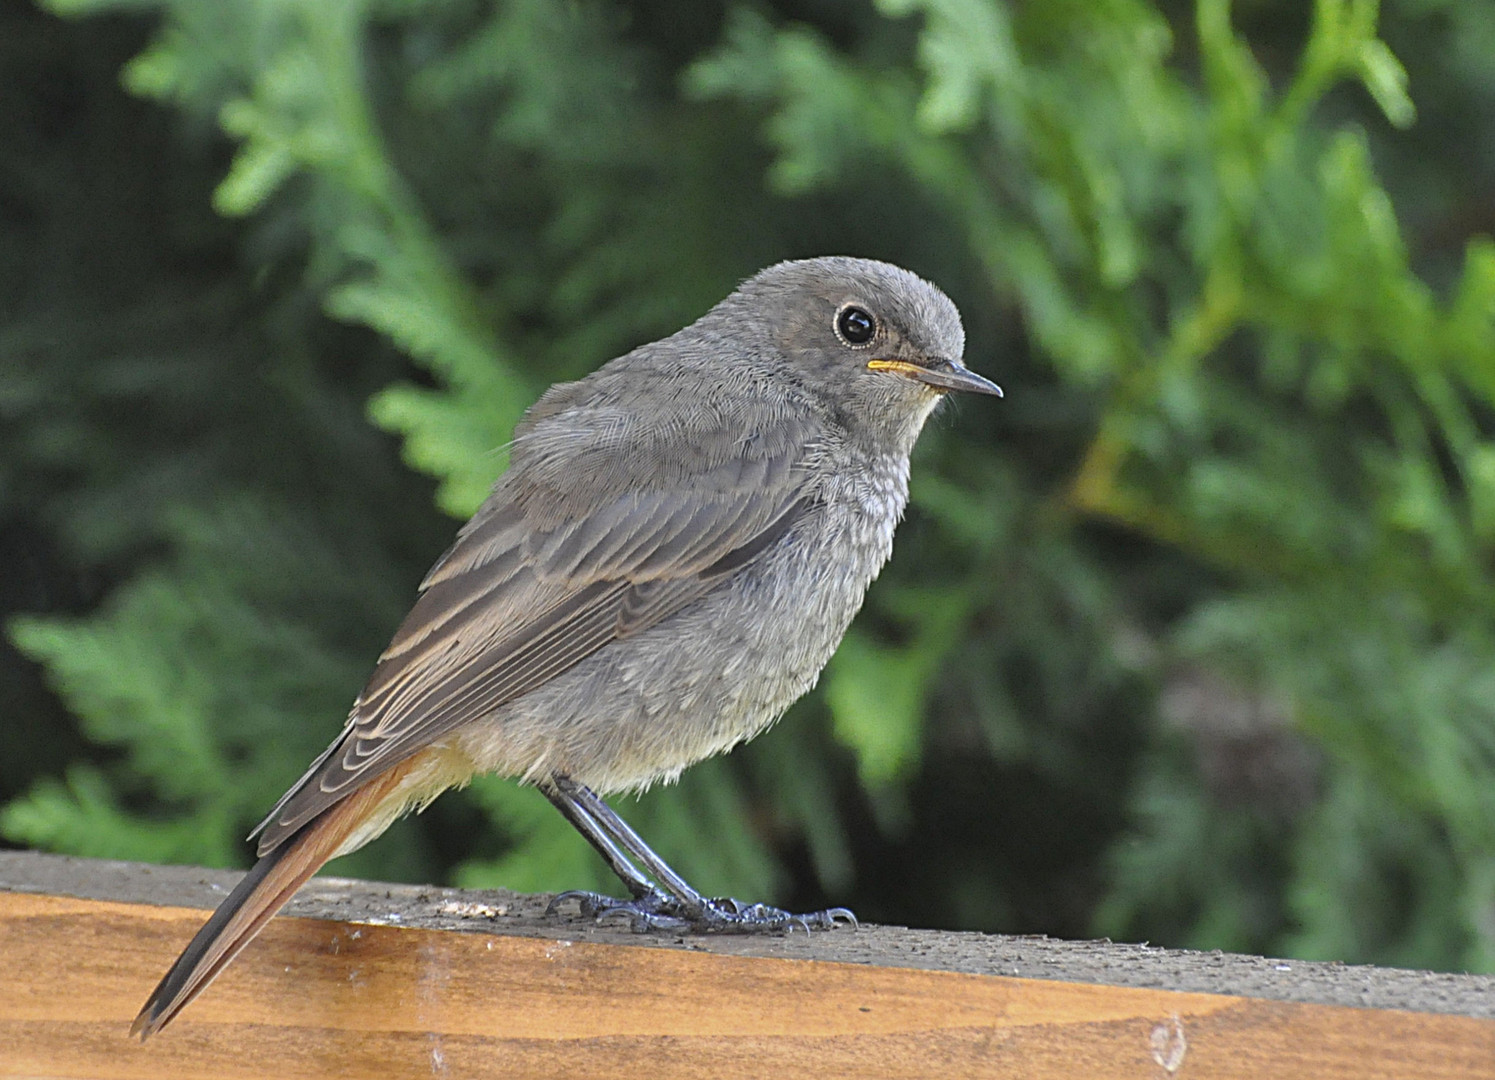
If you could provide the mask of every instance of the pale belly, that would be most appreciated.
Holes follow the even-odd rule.
[[[554,773],[566,775],[604,794],[674,779],[684,767],[759,734],[813,686],[862,603],[866,590],[890,554],[893,531],[906,499],[906,465],[893,460],[845,490],[828,491],[829,502],[815,509],[770,550],[694,605],[633,638],[614,642],[567,672],[452,737],[451,747],[476,770],[538,781]]]

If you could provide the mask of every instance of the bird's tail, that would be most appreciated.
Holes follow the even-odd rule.
[[[131,1026],[131,1033],[145,1039],[163,1028],[189,1003],[205,989],[309,878],[342,848],[345,842],[373,816],[383,801],[393,795],[414,762],[408,762],[376,778],[318,815],[276,848],[263,856],[211,916],[158,984]]]

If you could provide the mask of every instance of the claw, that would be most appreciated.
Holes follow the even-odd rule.
[[[751,933],[770,931],[792,932],[797,926],[809,934],[815,929],[833,929],[843,924],[857,926],[857,918],[846,908],[837,908],[802,914],[789,912],[761,903],[748,904],[731,897],[701,899],[697,906],[657,889],[645,895],[626,900],[583,890],[573,890],[557,894],[546,907],[547,915],[554,915],[561,905],[573,900],[578,902],[580,914],[597,922],[620,916],[626,919],[634,932]]]
[[[577,901],[580,914],[586,917],[596,917],[602,909],[600,902],[610,899],[599,894],[583,890],[568,890],[555,895],[547,905],[545,915],[554,916],[563,904],[573,900]]]
[[[842,907],[837,907],[815,913],[826,921],[821,924],[828,929],[834,928],[839,925],[837,920],[841,920],[852,929],[859,929],[859,922],[852,910]]]

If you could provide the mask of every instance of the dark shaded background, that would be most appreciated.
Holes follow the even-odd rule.
[[[1454,969],[1495,970],[1495,441],[1495,9],[1478,2],[1354,3],[850,3],[106,2],[0,3],[0,610],[9,620],[0,659],[0,834],[12,843],[93,855],[231,865],[248,860],[242,836],[331,736],[425,570],[498,472],[511,423],[541,389],[691,320],[753,270],[781,258],[839,252],[896,260],[943,285],[965,313],[971,365],[1002,383],[1007,399],[955,408],[924,438],[897,554],[819,690],[755,744],[623,809],[702,887],[805,907],[844,902],[872,921],[1088,936]],[[368,876],[551,889],[608,883],[590,854],[536,794],[492,780],[442,800],[339,868]]]

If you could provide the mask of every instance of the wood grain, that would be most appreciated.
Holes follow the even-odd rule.
[[[160,973],[201,922],[201,910],[0,892],[0,1075],[79,1078],[266,1077],[687,1077],[714,1078],[788,1076],[1103,1078],[1115,1077],[1495,1078],[1495,1021],[1458,1016],[1271,1001],[1232,996],[626,946],[280,918],[172,1028],[142,1046],[126,1037],[129,1021]]]

